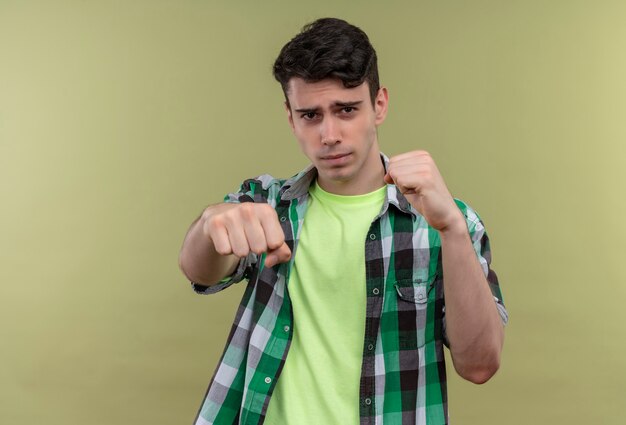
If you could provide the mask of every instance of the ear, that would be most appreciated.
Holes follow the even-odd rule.
[[[293,119],[291,110],[288,101],[285,101],[284,104],[285,109],[287,113],[289,123],[292,130],[293,131],[295,131]]]
[[[374,107],[375,113],[375,123],[377,126],[383,123],[386,117],[388,108],[388,92],[386,87],[380,87],[377,94],[375,101]]]

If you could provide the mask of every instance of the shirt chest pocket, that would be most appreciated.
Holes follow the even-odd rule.
[[[394,285],[397,294],[400,300],[416,304],[416,308],[426,308],[428,301],[431,296],[431,291],[433,293],[437,275],[435,274],[426,279],[409,279],[397,280]]]
[[[443,307],[443,300],[438,298],[441,288],[437,288],[437,274],[424,279],[413,279],[397,280],[393,285],[396,292],[399,348],[403,350],[415,349],[435,340],[439,332],[442,315],[436,313]],[[434,326],[427,326],[434,319]]]

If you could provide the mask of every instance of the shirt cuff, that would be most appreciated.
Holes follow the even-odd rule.
[[[246,270],[256,254],[251,253],[250,255],[241,258],[234,273],[231,275],[226,277],[215,284],[209,286],[198,283],[192,281],[191,284],[194,291],[199,294],[208,295],[219,292],[233,284],[240,282],[244,278]]]

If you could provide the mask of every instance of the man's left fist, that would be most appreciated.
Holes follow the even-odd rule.
[[[439,231],[444,231],[452,229],[459,230],[466,230],[466,225],[462,214],[456,205],[434,161],[428,152],[418,150],[394,156],[389,159],[389,165],[384,179],[387,184],[395,184],[411,205],[425,218],[429,225]]]

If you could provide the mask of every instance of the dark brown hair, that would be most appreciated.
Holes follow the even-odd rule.
[[[332,18],[322,18],[304,26],[299,33],[283,47],[273,66],[273,75],[280,84],[287,100],[288,85],[290,78],[299,77],[309,82],[315,82],[328,78],[339,78],[345,87],[349,88],[356,87],[367,81],[369,86],[371,101],[373,105],[379,89],[379,80],[377,64],[377,55],[366,34],[359,28],[340,19]]]

